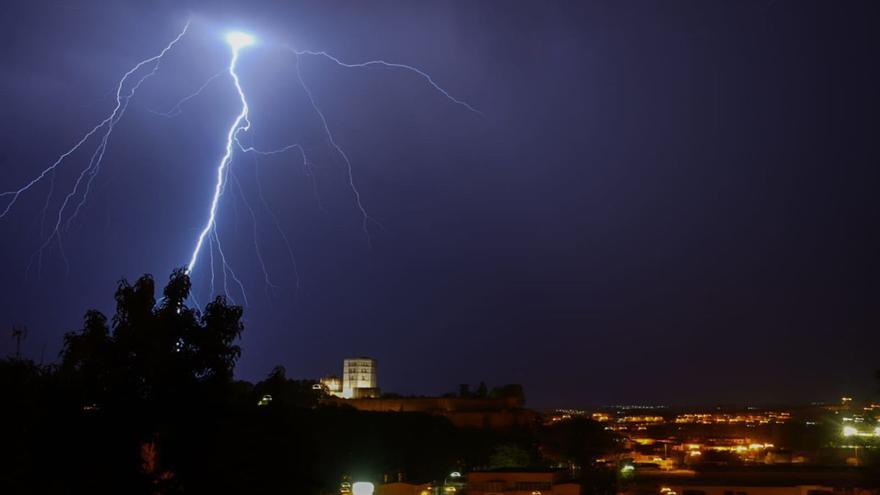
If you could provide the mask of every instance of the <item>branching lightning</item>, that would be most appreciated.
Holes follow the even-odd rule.
[[[67,158],[86,144],[89,139],[103,129],[103,134],[87,165],[80,173],[71,191],[67,194],[58,210],[54,227],[37,252],[37,257],[41,262],[43,250],[50,245],[53,239],[57,240],[63,257],[67,265],[61,242],[60,228],[64,217],[64,213],[72,198],[76,196],[84,179],[86,180],[86,187],[74,212],[67,220],[67,224],[74,219],[87,199],[92,181],[99,171],[108,146],[110,137],[115,126],[123,116],[131,99],[144,81],[155,74],[159,67],[161,60],[186,33],[189,27],[188,21],[179,34],[156,55],[141,61],[126,72],[117,83],[115,106],[109,115],[89,131],[78,141],[38,175],[19,189],[0,193],[0,197],[11,197],[0,214],[0,219],[6,216],[18,200],[21,195],[50,175],[50,189],[43,211],[43,219],[55,188],[55,173]],[[127,94],[123,94],[126,82],[141,69],[152,64],[152,69],[144,75],[128,90]]]
[[[240,109],[228,128],[223,153],[216,166],[212,191],[205,221],[200,227],[186,267],[187,273],[192,274],[198,265],[200,253],[208,251],[210,274],[210,292],[214,292],[216,280],[215,264],[220,263],[223,291],[232,299],[229,289],[230,278],[237,286],[245,304],[249,301],[242,282],[230,265],[222,246],[217,224],[221,201],[231,178],[235,182],[236,188],[250,215],[256,255],[267,287],[275,287],[264,259],[259,241],[257,215],[232,167],[236,151],[256,157],[280,154],[295,150],[300,154],[305,173],[310,179],[320,206],[313,168],[303,144],[290,144],[270,151],[244,145],[238,137],[251,129],[250,107],[237,71],[241,50],[256,43],[255,37],[242,32],[230,32],[225,38],[232,52],[228,67],[210,77],[192,93],[186,96],[165,112],[151,111],[162,116],[172,118],[181,114],[183,105],[200,94],[216,80],[223,76],[230,76],[236,92]],[[16,204],[20,197],[48,177],[49,187],[41,218],[40,236],[44,234],[44,224],[56,186],[56,172],[68,158],[97,137],[97,142],[85,166],[79,172],[72,187],[64,197],[54,217],[54,224],[36,254],[41,265],[43,250],[56,241],[66,265],[61,232],[68,230],[86,203],[95,177],[99,174],[114,129],[125,114],[133,97],[143,83],[157,73],[163,58],[184,36],[190,27],[188,21],[179,33],[157,54],[139,62],[122,75],[116,86],[115,106],[105,118],[82,136],[77,142],[31,180],[18,189],[0,192],[0,198],[8,198],[5,204],[0,205],[0,219],[4,218]],[[447,100],[479,115],[484,115],[467,102],[455,97],[437,83],[430,74],[414,66],[378,60],[355,63],[345,62],[325,51],[299,50],[285,46],[295,57],[296,78],[323,130],[327,143],[344,163],[348,186],[362,219],[362,227],[368,244],[372,244],[370,224],[382,225],[369,215],[356,184],[352,162],[332,131],[327,117],[303,74],[302,59],[306,57],[320,57],[346,69],[378,67],[403,70],[415,74]],[[255,172],[256,186],[261,205],[270,216],[287,249],[299,287],[299,270],[291,242],[263,194],[257,165]],[[66,211],[75,203],[71,214]]]
[[[159,54],[141,61],[124,74],[117,84],[115,107],[107,117],[89,131],[72,147],[58,157],[55,162],[46,168],[36,177],[17,190],[11,190],[0,193],[0,197],[12,196],[0,214],[0,219],[6,216],[22,194],[30,189],[56,170],[67,158],[81,148],[93,135],[106,126],[107,129],[94,155],[99,157],[97,163],[91,162],[85,171],[99,165],[114,125],[121,119],[127,105],[141,84],[158,70],[159,63],[164,56],[186,33],[189,27],[188,21],[182,30]],[[154,64],[151,72],[144,76],[132,87],[127,95],[123,95],[123,88],[130,77],[144,67],[151,63]]]
[[[357,63],[347,63],[332,55],[324,51],[298,50],[289,47],[287,48],[298,56],[306,55],[319,56],[332,61],[340,67],[349,68],[364,68],[372,66],[381,66],[405,70],[416,74],[421,77],[432,87],[453,103],[463,106],[470,111],[479,115],[484,116],[482,112],[478,110],[468,103],[453,96],[445,89],[438,84],[429,74],[413,66],[404,64],[388,62],[380,59]]]
[[[219,200],[223,190],[228,167],[233,155],[233,144],[238,133],[243,130],[247,130],[250,126],[248,118],[249,107],[238,76],[235,70],[241,48],[255,43],[253,37],[244,33],[234,32],[227,35],[227,41],[232,49],[232,55],[228,69],[241,103],[241,110],[231,125],[227,134],[225,153],[221,159],[216,174],[216,182],[210,206],[208,220],[198,237],[187,267],[187,273],[191,274],[195,268],[202,245],[208,233],[214,231],[214,238],[218,239],[216,232],[216,216]]]
[[[382,227],[376,220],[369,215],[361,200],[361,195],[355,183],[351,161],[344,149],[339,145],[331,130],[326,117],[310,88],[306,83],[302,73],[300,59],[304,55],[323,57],[344,68],[366,68],[372,66],[381,66],[400,69],[415,73],[427,81],[429,85],[449,100],[481,116],[484,114],[464,101],[454,97],[446,90],[434,81],[430,75],[413,66],[379,60],[374,60],[358,63],[346,63],[325,51],[297,50],[290,47],[285,47],[296,55],[296,72],[299,83],[306,94],[313,109],[319,117],[329,144],[334,148],[345,164],[349,186],[353,194],[356,205],[362,215],[362,228],[366,237],[368,244],[372,244],[369,228],[371,222]]]
[[[360,193],[354,181],[353,170],[351,162],[347,154],[337,142],[331,130],[324,114],[318,105],[316,99],[306,83],[302,75],[301,66],[298,53],[293,52],[297,54],[296,71],[298,81],[308,97],[312,107],[320,119],[329,144],[333,147],[344,161],[349,185],[354,197],[355,203],[361,214],[362,218],[362,228],[366,237],[368,245],[372,247],[372,241],[369,230],[369,225],[370,221],[375,221],[368,213],[362,203]]]
[[[240,195],[241,200],[249,212],[252,224],[252,230],[255,253],[263,274],[265,283],[267,288],[278,288],[272,282],[263,257],[259,241],[258,224],[256,214],[253,208],[247,198],[243,188],[234,171],[230,171],[231,175],[235,182]]]
[[[259,198],[266,212],[270,215],[277,230],[284,242],[294,273],[296,288],[298,292],[300,287],[299,272],[298,264],[290,241],[287,235],[273,210],[270,207],[263,193],[262,183],[260,178],[258,161],[256,156],[254,157],[255,169],[255,180]],[[305,168],[308,169],[308,163],[304,152],[300,145],[299,149],[302,153]]]
[[[190,100],[200,95],[213,81],[226,74],[227,74],[227,70],[225,69],[209,77],[196,91],[186,96],[177,102],[172,108],[165,112],[161,112],[153,110],[150,110],[151,113],[170,118],[179,116],[182,112],[182,106]]]

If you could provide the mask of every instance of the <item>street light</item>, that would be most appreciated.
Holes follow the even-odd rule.
[[[373,495],[374,491],[374,487],[373,483],[369,482],[356,482],[351,485],[352,495]]]
[[[460,471],[453,471],[444,477],[442,484],[435,493],[442,495],[451,495],[456,493],[463,488],[463,477]]]

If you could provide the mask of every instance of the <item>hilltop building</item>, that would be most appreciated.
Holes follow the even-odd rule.
[[[343,362],[343,371],[342,378],[335,375],[329,375],[320,379],[320,386],[328,394],[334,397],[348,399],[371,398],[379,397],[380,391],[378,387],[377,370],[376,360],[368,357],[359,357],[357,358],[346,358]]]
[[[342,397],[342,380],[340,377],[333,375],[328,375],[320,379],[319,383],[328,394],[337,397]]]
[[[376,360],[366,357],[360,357],[358,358],[348,358],[344,360],[342,386],[342,397],[351,399],[356,398],[379,397]]]

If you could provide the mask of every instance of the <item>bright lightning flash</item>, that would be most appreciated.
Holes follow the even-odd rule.
[[[246,46],[254,44],[256,40],[252,35],[238,31],[234,31],[227,34],[226,39],[227,43],[232,47],[234,53]]]
[[[240,49],[255,43],[255,38],[249,34],[236,31],[227,34],[226,39],[232,50],[232,54],[228,70],[232,78],[241,103],[241,110],[230,127],[227,136],[225,152],[217,168],[217,176],[207,222],[199,234],[196,244],[187,267],[187,273],[191,274],[198,260],[198,257],[205,239],[212,231],[216,239],[216,215],[219,201],[224,188],[229,164],[232,158],[233,150],[233,145],[239,132],[246,130],[251,126],[248,117],[249,107],[238,76],[235,70],[238,59]]]
[[[99,171],[114,127],[122,118],[130,102],[143,82],[157,73],[161,61],[186,33],[190,25],[188,21],[180,33],[157,54],[141,61],[128,70],[117,83],[115,106],[110,114],[84,135],[81,139],[34,178],[18,189],[0,192],[6,204],[0,204],[0,219],[4,218],[18,201],[19,197],[50,175],[52,181],[43,211],[45,217],[54,187],[54,174],[67,158],[79,150],[97,133],[99,140],[87,164],[80,172],[71,191],[66,195],[57,213],[53,229],[36,254],[42,255],[42,251],[55,239],[64,257],[61,239],[62,224],[69,226],[87,200],[91,183]],[[259,150],[251,146],[245,146],[239,139],[239,134],[250,129],[249,106],[236,69],[241,50],[258,42],[254,36],[238,30],[226,33],[225,40],[232,52],[228,67],[208,79],[197,91],[181,100],[168,112],[153,112],[171,118],[181,113],[181,105],[200,94],[215,79],[228,73],[232,80],[240,102],[240,110],[228,129],[224,151],[216,169],[216,178],[206,221],[200,230],[186,270],[191,275],[206,242],[210,263],[211,293],[214,288],[214,254],[216,250],[222,270],[224,290],[228,297],[227,274],[237,283],[247,305],[247,297],[242,283],[227,262],[220,240],[217,224],[219,203],[227,187],[233,156],[237,147],[242,153],[253,153],[257,155],[273,155],[296,149],[301,154],[304,168],[309,171],[312,165],[302,145],[293,143],[274,150]],[[342,68],[359,69],[377,66],[407,71],[420,77],[442,96],[476,114],[483,114],[466,102],[453,96],[436,82],[428,73],[414,66],[378,60],[369,60],[365,62],[345,62],[325,51],[297,50],[286,46],[296,57],[296,76],[320,122],[329,143],[345,163],[350,188],[363,218],[363,228],[369,242],[368,222],[375,220],[367,214],[354,181],[351,161],[332,133],[328,121],[303,75],[300,60],[304,56],[321,57]],[[238,184],[240,194],[251,214],[254,225],[254,245],[268,286],[273,286],[260,253],[257,238],[255,213]],[[261,190],[257,190],[263,205],[268,210],[286,244],[295,270],[296,264],[290,244],[277,219],[269,209]],[[74,211],[65,218],[66,208],[79,195],[79,200]]]

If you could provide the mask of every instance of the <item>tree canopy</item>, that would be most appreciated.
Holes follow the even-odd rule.
[[[65,334],[58,364],[40,365],[17,356],[0,361],[0,390],[5,400],[8,426],[0,454],[0,493],[125,493],[129,494],[276,493],[326,494],[335,492],[344,476],[355,476],[378,480],[385,474],[404,473],[410,481],[442,480],[450,471],[497,466],[523,466],[546,461],[538,450],[536,432],[526,429],[498,433],[487,428],[457,429],[444,417],[420,413],[362,412],[324,399],[324,390],[313,381],[290,379],[283,367],[274,367],[265,379],[255,384],[234,380],[234,368],[242,352],[237,343],[243,331],[242,308],[217,297],[201,309],[190,305],[190,279],[182,269],[173,272],[158,298],[154,279],[146,274],[132,283],[121,279],[115,290],[115,313],[109,317],[95,309],[85,312],[80,328]],[[490,389],[481,383],[475,396],[524,399],[521,386],[513,385]],[[581,460],[595,451],[584,448],[592,434],[578,436],[585,444],[559,445],[562,458]]]

